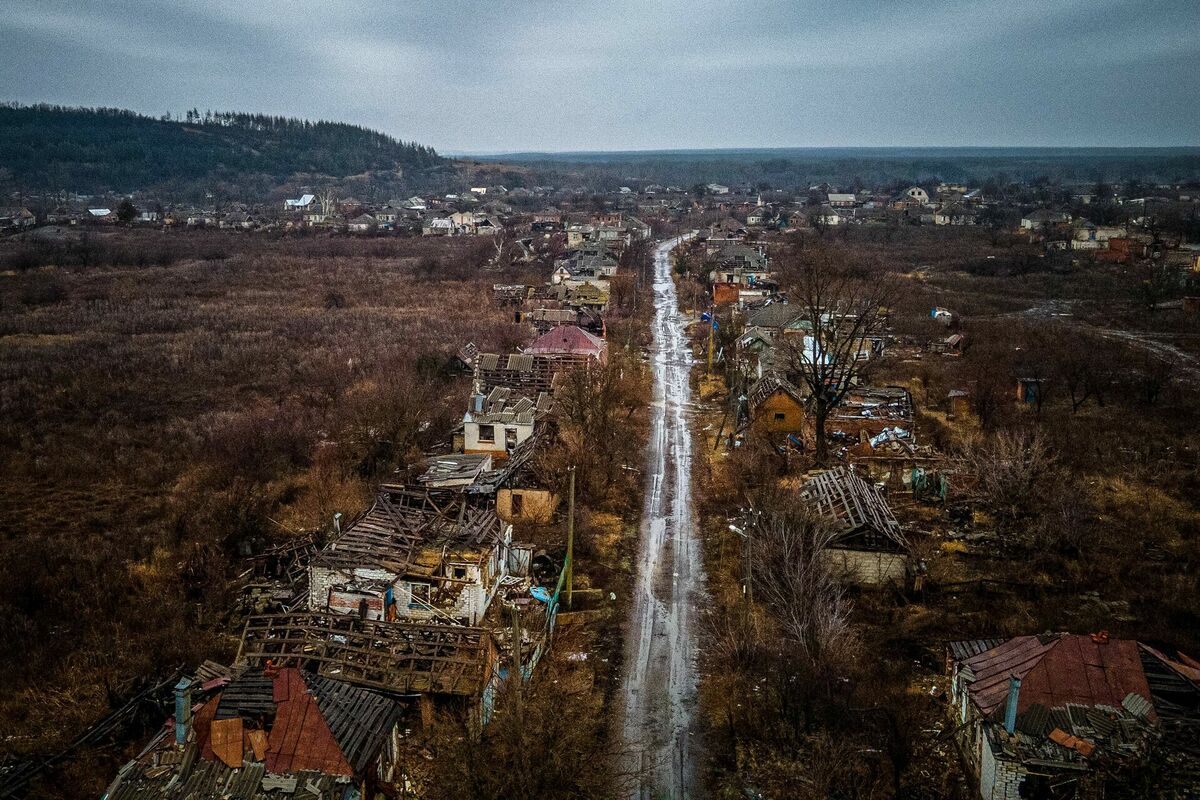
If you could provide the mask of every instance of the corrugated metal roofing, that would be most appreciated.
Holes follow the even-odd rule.
[[[1003,705],[1007,697],[1010,675],[1022,679],[1018,699],[1018,712],[1023,712],[1036,703],[1051,709],[1100,705],[1119,708],[1128,694],[1133,693],[1150,701],[1150,690],[1139,659],[1137,642],[1116,639],[1104,640],[1084,635],[1063,635],[1052,637],[1022,636],[975,655],[965,661],[976,678],[968,687],[972,700],[986,714],[990,714]]]
[[[603,355],[607,347],[606,342],[574,325],[559,325],[538,338],[526,348],[525,352],[551,354],[564,353],[589,356],[598,358]]]
[[[313,693],[319,708],[344,756],[356,773],[361,775],[377,755],[401,716],[402,708],[396,701],[375,692],[317,675],[306,674],[305,679]]]

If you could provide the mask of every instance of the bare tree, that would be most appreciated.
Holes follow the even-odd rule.
[[[810,334],[782,336],[779,348],[789,376],[807,388],[814,431],[816,458],[821,464],[827,460],[826,421],[864,374],[870,360],[872,339],[884,330],[886,307],[896,298],[894,283],[883,273],[852,269],[841,252],[826,247],[814,250],[793,249],[784,262],[781,272],[790,302],[798,307],[811,328]]]
[[[502,225],[495,230],[492,239],[492,243],[495,253],[493,259],[493,263],[498,267],[502,267],[507,266],[507,260],[505,256],[511,242],[511,237],[507,228]]]

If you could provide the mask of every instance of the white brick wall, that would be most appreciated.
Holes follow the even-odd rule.
[[[903,554],[853,550],[838,548],[829,548],[824,552],[835,572],[844,573],[851,582],[859,585],[872,586],[891,583],[904,587],[906,579],[907,556]]]
[[[1018,764],[1010,761],[995,758],[985,736],[981,734],[980,772],[980,794],[983,800],[1021,800],[1020,786],[1027,772]]]

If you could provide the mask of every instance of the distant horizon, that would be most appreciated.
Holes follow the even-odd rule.
[[[979,154],[994,154],[1004,151],[1026,154],[1036,152],[1059,153],[1158,152],[1200,152],[1200,144],[1166,145],[929,145],[914,144],[894,145],[825,145],[692,147],[665,148],[550,150],[526,149],[490,151],[478,150],[442,150],[431,144],[443,157],[456,159],[475,158],[495,159],[504,157],[525,158],[544,156],[559,158],[565,156],[688,155],[754,154],[844,152],[885,152],[926,151],[969,152]]]

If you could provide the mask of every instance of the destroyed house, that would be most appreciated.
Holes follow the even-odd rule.
[[[904,585],[907,579],[909,547],[899,524],[881,491],[848,467],[839,467],[821,473],[806,481],[800,489],[800,495],[816,514],[833,527],[834,535],[825,554],[835,570],[851,583],[867,586],[886,584]]]
[[[251,667],[236,674],[201,683],[184,679],[176,688],[176,716],[138,757],[124,766],[105,792],[105,800],[150,800],[154,798],[310,798],[314,800],[335,800],[390,791],[403,780],[397,765],[403,704],[380,693],[290,667],[264,669]]]
[[[558,308],[540,307],[520,312],[518,321],[529,323],[540,336],[558,326],[565,325],[573,325],[600,336],[604,335],[605,327],[602,317],[597,313],[581,308]]]
[[[466,489],[477,484],[483,476],[492,470],[493,460],[491,454],[463,454],[459,453],[430,457],[421,463],[422,470],[417,479],[418,484],[431,490],[444,489]]]
[[[578,364],[586,364],[586,357],[563,354],[541,354],[523,353],[504,355],[481,353],[476,357],[474,367],[474,391],[479,394],[487,394],[497,387],[505,387],[528,397],[537,397],[541,392],[552,393],[558,375]]]
[[[564,284],[573,288],[589,283],[606,288],[611,277],[616,274],[618,267],[618,260],[604,246],[593,246],[578,250],[557,261],[551,277],[552,284]]]
[[[710,283],[732,283],[753,285],[768,281],[771,277],[768,267],[768,258],[755,248],[742,244],[733,244],[722,247],[706,259],[709,270]]]
[[[857,467],[864,470],[869,479],[887,484],[891,488],[911,488],[914,470],[926,469],[939,463],[931,447],[917,445],[911,431],[897,426],[886,428],[878,434],[868,437],[847,449],[846,458]]]
[[[827,426],[831,438],[854,442],[862,442],[888,431],[914,442],[914,410],[911,395],[904,387],[881,387],[863,386],[850,389],[841,402],[828,417]]]
[[[469,454],[489,454],[497,459],[504,459],[523,442],[533,436],[536,424],[549,412],[551,402],[548,392],[539,392],[534,400],[504,386],[496,386],[487,395],[477,394],[471,397],[470,406],[463,419],[463,452]]]
[[[1153,747],[1174,748],[1200,720],[1200,672],[1189,658],[1172,659],[1157,650],[1134,641],[1114,639],[1103,633],[1088,635],[1053,633],[1008,639],[955,642],[948,647],[951,678],[951,711],[956,723],[959,744],[984,800],[1014,800],[1025,797],[1087,798],[1104,796],[1103,777],[1113,777],[1147,760]],[[1172,735],[1159,738],[1166,725]]]
[[[430,500],[421,506],[404,503],[401,495],[386,488],[377,495],[374,504],[313,558],[309,565],[308,608],[376,620],[441,620],[475,625],[485,613],[503,577],[507,574],[512,527],[499,519],[490,507],[471,504],[464,495],[440,508]]]
[[[258,668],[293,666],[354,685],[395,694],[432,694],[478,697],[487,686],[495,664],[495,646],[490,629],[440,623],[386,622],[336,614],[313,612],[299,612],[290,614],[254,616],[247,620],[239,652],[239,663]]]

